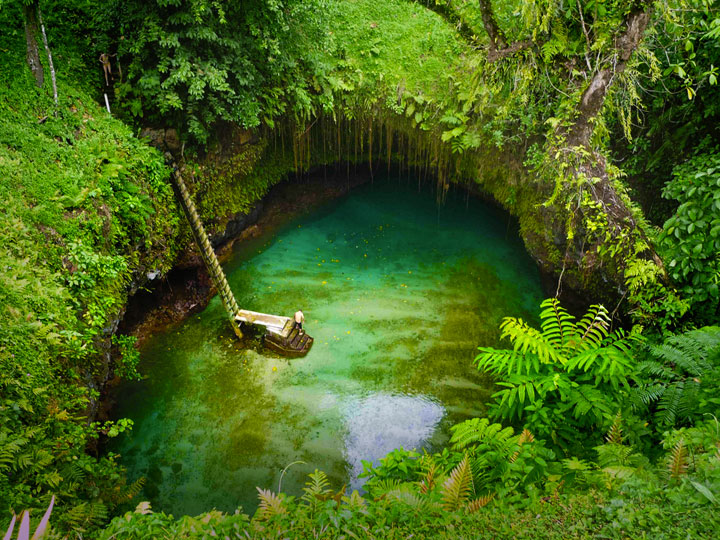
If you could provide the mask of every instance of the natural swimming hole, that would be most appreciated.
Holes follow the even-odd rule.
[[[256,486],[276,491],[282,470],[295,461],[282,478],[282,491],[299,496],[309,473],[318,468],[328,474],[335,488],[361,489],[362,460],[376,461],[397,447],[437,450],[447,441],[452,424],[484,413],[484,404],[492,393],[491,381],[472,365],[477,345],[498,345],[498,326],[505,315],[532,320],[543,295],[538,272],[504,213],[480,200],[459,195],[438,206],[434,194],[389,181],[363,185],[319,210],[292,221],[266,237],[243,243],[224,267],[241,308],[287,316],[302,308],[306,316],[306,329],[316,340],[308,356],[288,361],[260,348],[243,349],[229,327],[217,296],[203,312],[148,340],[141,353],[141,381],[123,383],[117,390],[115,415],[133,419],[134,428],[114,441],[111,450],[120,454],[130,480],[146,477],[142,500],[149,500],[156,511],[194,515],[210,509],[254,511],[257,505]]]

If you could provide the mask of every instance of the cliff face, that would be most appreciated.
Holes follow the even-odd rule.
[[[297,138],[286,125],[274,131],[226,131],[215,146],[204,156],[184,160],[187,182],[220,257],[224,257],[235,240],[266,233],[277,223],[317,203],[345,192],[350,185],[392,169],[402,174],[415,175],[419,181],[436,183],[439,203],[449,183],[454,183],[492,200],[517,218],[526,248],[541,269],[547,295],[559,293],[566,305],[581,309],[591,302],[601,301],[613,307],[623,292],[622,276],[614,265],[600,263],[592,254],[581,231],[571,238],[568,234],[569,213],[563,207],[541,204],[550,197],[549,189],[529,172],[520,160],[525,149],[499,151],[493,148],[476,153],[462,164],[453,161],[432,138],[432,133],[418,133],[397,122],[390,123],[376,117],[373,129],[382,136],[372,144],[367,137],[367,119],[341,125],[320,122]],[[167,273],[138,269],[128,289],[129,313],[117,316],[123,323],[113,325],[109,332],[132,333],[140,339],[203,308],[213,292],[185,222],[181,219],[173,240],[181,246]],[[177,158],[183,160],[182,150],[172,129],[147,132],[153,145],[174,150]],[[285,178],[289,180],[268,196],[271,186]],[[294,145],[285,147],[277,142],[281,138],[295,141]],[[315,171],[312,190],[308,184],[308,171]],[[113,371],[105,369],[105,381]]]

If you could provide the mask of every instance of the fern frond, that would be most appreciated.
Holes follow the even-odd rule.
[[[535,441],[535,438],[533,434],[526,428],[524,428],[520,435],[518,439],[518,444],[530,443]]]
[[[305,501],[314,501],[321,498],[331,492],[329,488],[329,482],[325,473],[316,469],[313,473],[309,474],[309,481],[306,482],[306,487],[303,488],[304,494],[301,499]]]
[[[635,404],[634,408],[638,410],[640,404],[647,407],[660,399],[663,395],[666,389],[666,386],[662,384],[655,384],[653,385],[645,385],[632,389],[631,394],[631,399]]]
[[[688,467],[687,456],[687,450],[683,439],[680,439],[672,449],[668,463],[668,470],[670,474],[670,477],[677,480],[686,473]]]
[[[416,510],[424,510],[429,502],[418,494],[406,489],[401,489],[399,490],[393,490],[387,493],[386,498],[390,501],[400,502]]]
[[[420,493],[424,494],[428,493],[434,489],[436,485],[436,479],[438,470],[436,464],[433,462],[431,462],[426,471],[424,478],[420,479],[419,486]]]
[[[441,495],[444,509],[448,511],[453,511],[460,507],[468,497],[470,492],[472,479],[471,470],[468,457],[466,454],[459,464],[451,471],[449,476],[442,485]]]
[[[576,332],[573,339],[569,345],[576,350],[586,350],[600,347],[605,338],[608,336],[608,329],[610,325],[610,317],[606,309],[603,305],[596,304],[591,306],[581,320],[576,326]]]
[[[587,461],[579,459],[576,456],[571,458],[567,458],[562,460],[563,468],[566,470],[571,471],[575,473],[583,473],[591,468]]]
[[[667,343],[653,346],[650,351],[653,356],[659,359],[666,364],[678,367],[691,375],[698,376],[702,374],[705,370],[700,357],[700,351],[696,350],[691,352],[682,350]]]
[[[720,326],[709,326],[690,331],[677,337],[683,337],[690,341],[691,345],[683,343],[683,340],[679,339],[675,342],[676,346],[688,352],[687,346],[694,350],[700,350],[704,352],[703,357],[711,359],[720,357]]]
[[[633,450],[632,447],[621,444],[613,443],[606,443],[595,448],[598,455],[598,463],[602,468],[606,468],[616,466],[627,466],[631,463],[630,459],[633,454]]]
[[[586,385],[581,385],[569,391],[567,407],[573,409],[573,416],[578,419],[587,415],[593,416],[596,422],[602,421],[603,417],[610,415],[611,413],[606,397],[600,390]]]
[[[666,364],[677,368],[694,377],[700,377],[713,368],[712,358],[720,353],[720,327],[705,327],[668,338],[663,344],[650,347],[649,351],[651,355]]]
[[[639,363],[637,366],[637,371],[643,375],[648,375],[665,379],[671,379],[674,375],[673,370],[664,365],[664,364],[654,360],[647,360]]]
[[[75,532],[85,532],[100,524],[107,519],[108,513],[108,509],[104,504],[97,502],[84,502],[68,510],[64,514],[65,520]]]
[[[520,353],[522,357],[528,357],[527,353],[529,352],[537,356],[540,362],[545,363],[564,363],[564,359],[560,353],[546,337],[544,333],[536,329],[531,327],[521,319],[517,319],[510,317],[504,319],[500,327],[501,331],[501,338],[508,337],[513,345],[513,350]]]
[[[264,490],[258,487],[257,486],[260,502],[257,512],[256,517],[261,520],[266,520],[278,515],[286,514],[287,510],[284,505],[282,500],[280,497],[269,490]]]
[[[616,444],[622,444],[623,440],[622,427],[621,428],[622,418],[621,411],[618,411],[613,423],[607,433],[605,439],[607,443]]]
[[[512,350],[500,350],[489,347],[478,347],[480,354],[477,355],[474,361],[477,366],[478,370],[489,372],[498,375],[511,372],[524,373],[536,372],[539,368],[539,359],[533,355],[524,355]]]
[[[362,511],[366,509],[367,505],[365,499],[361,496],[357,490],[353,490],[350,496],[343,496],[342,500],[349,509],[355,511]]]
[[[678,418],[681,403],[683,396],[685,385],[684,381],[679,381],[666,387],[659,401],[657,408],[657,412],[655,416],[657,423],[663,426],[674,426]]]
[[[86,477],[87,471],[76,462],[72,462],[71,464],[63,469],[61,474],[66,481],[73,482],[80,482]]]
[[[517,441],[517,445],[521,446],[526,443],[531,443],[535,441],[534,435],[525,427],[519,436],[518,435]],[[512,454],[509,459],[510,463],[514,463],[519,455],[519,449]]]
[[[374,483],[370,486],[368,486],[368,490],[375,499],[380,499],[384,497],[389,492],[396,489],[400,486],[400,481],[397,479],[386,478]]]
[[[561,306],[557,297],[544,300],[541,304],[541,329],[543,334],[550,343],[557,348],[564,347],[571,338],[575,332],[575,317],[568,313],[566,309]]]
[[[496,494],[495,491],[468,502],[466,508],[469,513],[473,513],[477,511],[491,502],[494,498]]]
[[[475,445],[486,443],[499,444],[509,440],[513,436],[514,432],[511,427],[503,428],[501,424],[496,423],[492,423],[486,418],[474,418],[451,427],[452,434],[450,442],[455,450],[463,450]]]
[[[622,342],[618,341],[612,342],[609,340],[596,348],[590,348],[570,358],[567,363],[567,371],[580,370],[587,372],[592,370],[594,374],[612,378],[616,380],[623,379],[631,372],[634,360],[629,350],[619,346]]]
[[[129,485],[121,485],[116,487],[108,493],[104,498],[115,505],[126,503],[130,501],[138,495],[142,490],[146,481],[145,477],[141,477]]]

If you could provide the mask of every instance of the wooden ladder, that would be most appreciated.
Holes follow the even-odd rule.
[[[192,200],[172,155],[166,152],[165,156],[172,169],[171,176],[175,187],[180,196],[179,201],[190,224],[193,235],[212,282],[218,292],[232,327],[238,337],[242,339],[243,335],[235,318],[240,309],[227,281],[226,277],[222,269]]]

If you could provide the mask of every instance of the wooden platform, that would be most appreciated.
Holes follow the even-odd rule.
[[[238,310],[235,316],[235,321],[256,325],[260,325],[275,333],[282,334],[287,326],[288,322],[292,323],[292,319],[288,317],[279,316],[267,314],[246,310]]]
[[[239,310],[235,316],[236,323],[243,323],[263,326],[267,329],[263,339],[263,344],[269,349],[284,356],[299,357],[306,355],[309,351],[314,341],[304,330],[295,330],[292,318],[267,314],[245,310]]]

